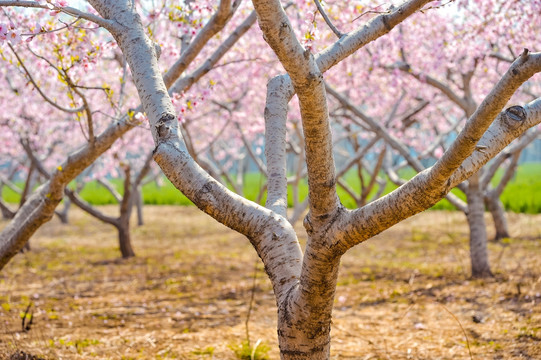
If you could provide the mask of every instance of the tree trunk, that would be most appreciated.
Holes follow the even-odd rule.
[[[330,356],[331,329],[332,313],[340,263],[339,251],[329,245],[335,243],[335,233],[329,229],[338,215],[321,222],[310,214],[304,219],[304,225],[308,233],[307,248],[304,255],[303,266],[298,284],[293,286],[279,301],[278,318],[278,337],[280,348],[281,358],[289,360],[328,360]],[[315,230],[322,228],[326,230]]]
[[[0,191],[0,210],[2,214],[2,218],[6,220],[9,220],[14,218],[16,213],[10,209],[9,208],[2,200],[1,197],[1,188]]]
[[[29,194],[31,194],[33,181],[32,181],[35,168],[35,166],[33,162],[31,162],[28,172],[23,191],[21,195],[20,203],[19,204],[19,209],[23,206],[26,201]],[[30,241],[27,241],[21,251],[22,252],[30,251],[31,250]]]
[[[118,231],[119,241],[119,245],[122,257],[123,258],[127,258],[134,257],[135,255],[134,251],[131,244],[131,238],[130,234],[129,223],[127,223],[120,221],[116,227]]]
[[[493,219],[496,232],[494,241],[501,241],[502,239],[510,237],[508,227],[508,225],[503,205],[498,196],[491,196],[489,195],[486,199],[486,204],[491,214]]]
[[[135,192],[136,200],[135,199],[137,214],[137,225],[140,226],[144,225],[143,212],[143,204],[142,187],[138,186]]]
[[[125,176],[124,181],[124,192],[120,207],[120,213],[116,227],[117,227],[119,234],[119,244],[122,256],[124,258],[134,257],[135,255],[131,245],[130,226],[130,220],[133,204],[136,200],[137,194],[137,187],[134,187],[131,182],[131,169],[127,164],[123,168]]]
[[[330,357],[330,323],[321,326],[318,332],[309,332],[302,328],[303,323],[292,324],[287,318],[291,315],[286,310],[280,308],[278,311],[278,335],[281,360],[328,360]]]
[[[491,272],[488,258],[486,226],[484,218],[484,202],[483,193],[480,188],[479,179],[479,175],[475,174],[470,178],[466,192],[468,203],[467,221],[470,229],[470,250],[472,277],[479,278],[489,277],[493,276]]]
[[[55,213],[58,217],[60,220],[62,224],[68,224],[69,221],[68,216],[69,210],[71,206],[71,202],[69,198],[68,197],[64,197],[63,202],[64,200],[64,206],[62,210],[63,211],[55,211]]]
[[[30,165],[27,175],[24,188],[20,199],[19,207],[23,206],[28,196],[32,191],[32,187],[33,181],[32,181],[35,168],[35,166],[33,162],[31,162]]]

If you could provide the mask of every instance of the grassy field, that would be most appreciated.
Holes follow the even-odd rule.
[[[31,240],[33,251],[16,256],[0,273],[0,360],[18,351],[51,359],[241,359],[241,345],[246,339],[245,324],[253,288],[255,296],[249,326],[251,343],[261,340],[259,359],[279,359],[276,332],[276,307],[270,285],[248,240],[220,225],[193,207],[165,206],[146,206],[145,212],[146,225],[133,229],[136,258],[120,261],[115,231],[74,208],[69,225],[61,225],[56,218],[41,228]],[[353,249],[344,256],[339,277],[332,329],[332,359],[442,359],[541,359],[541,215],[508,214],[513,238],[502,244],[489,243],[490,260],[497,278],[483,281],[469,279],[467,227],[462,213],[442,211],[432,211],[417,215]],[[21,320],[30,303],[34,319],[28,331],[22,331]],[[298,226],[301,242],[306,241],[303,228]],[[102,211],[114,213],[117,207],[105,206]],[[7,223],[0,221],[0,229]]]
[[[535,214],[541,213],[541,163],[528,163],[520,166],[515,177],[504,190],[501,199],[507,211]],[[143,196],[145,204],[160,205],[191,205],[191,201],[178,192],[166,178],[162,187],[154,183],[147,184],[143,189]],[[91,182],[86,185],[81,194],[85,200],[95,205],[115,204],[115,198],[105,189],[96,182]],[[260,187],[265,184],[265,179],[258,173],[246,174],[244,192],[246,197],[252,200],[256,200]],[[338,193],[344,205],[349,208],[356,207],[354,201],[342,188],[338,187]],[[18,202],[19,196],[5,186],[3,192],[4,199],[9,202]],[[357,173],[351,172],[347,177],[347,181],[353,189],[359,189],[360,185]],[[434,206],[433,209],[444,210],[455,210],[445,199]],[[302,181],[299,191],[300,197],[305,197],[308,191],[306,181]],[[396,186],[388,182],[385,193],[395,190]],[[461,198],[466,198],[459,190],[452,191]],[[121,183],[118,179],[115,183],[121,192]],[[293,204],[290,191],[289,205]],[[495,182],[500,178],[496,176]],[[410,177],[414,175],[409,173]]]

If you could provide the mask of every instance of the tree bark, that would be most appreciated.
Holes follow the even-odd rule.
[[[31,162],[29,168],[26,179],[24,188],[20,198],[19,207],[22,207],[27,199],[28,195],[31,193],[32,189],[32,185],[33,181],[32,180],[34,174],[35,168],[35,166],[33,162]]]
[[[331,339],[330,334],[332,318],[332,313],[340,261],[340,257],[329,244],[333,241],[335,231],[326,232],[329,229],[315,231],[307,226],[309,235],[299,284],[291,289],[279,305],[278,312],[278,337],[280,349],[281,359],[286,360],[328,360],[330,356],[330,345]],[[339,213],[344,212],[343,208],[339,208]]]
[[[496,232],[494,241],[501,241],[502,239],[510,237],[507,220],[505,215],[505,211],[502,203],[498,196],[488,196],[485,202],[491,214],[493,219]]]
[[[71,200],[68,198],[70,197],[65,197],[63,201],[64,201],[64,209],[63,207],[62,211],[55,211],[55,213],[58,217],[60,220],[62,224],[67,224],[69,223],[68,219],[69,220],[68,216],[70,207],[71,207]]]
[[[0,210],[2,214],[2,218],[6,220],[8,220],[13,219],[16,213],[16,212],[11,210],[3,201],[1,198],[1,188],[0,191]]]
[[[131,243],[131,239],[129,226],[129,222],[119,221],[117,226],[115,225],[118,231],[118,235],[120,251],[123,259],[127,258],[134,257],[135,253],[132,247]]]
[[[518,85],[541,68],[541,55],[526,53],[517,61],[469,122],[450,151],[431,168],[423,171],[400,188],[380,199],[354,211],[346,211],[336,199],[334,169],[326,170],[323,165],[333,168],[332,142],[321,73],[361,46],[391,30],[393,26],[428,2],[424,0],[411,1],[387,14],[377,16],[356,32],[344,36],[333,46],[328,47],[315,59],[299,45],[291,26],[277,1],[254,1],[265,37],[289,73],[282,90],[289,94],[298,93],[306,145],[310,191],[310,214],[305,222],[308,238],[304,257],[291,224],[281,215],[235,195],[205,173],[190,157],[178,130],[178,120],[161,78],[156,60],[157,52],[149,40],[131,2],[89,0],[106,19],[114,19],[115,36],[128,62],[150,123],[156,145],[155,158],[173,184],[195,203],[199,208],[227,226],[246,235],[262,260],[273,287],[279,310],[279,340],[283,359],[329,359],[331,316],[340,256],[353,246],[436,203],[459,183],[470,177],[519,133],[541,121],[541,100],[523,107],[512,107],[498,116],[494,126],[487,130]],[[486,151],[476,151],[479,142]],[[282,198],[278,198],[277,206],[281,206]]]
[[[121,252],[123,258],[127,258],[135,256],[131,243],[130,229],[129,224],[135,198],[137,195],[137,186],[132,184],[131,177],[131,169],[127,164],[124,168],[124,192],[121,204],[120,205],[120,214],[117,227],[119,234],[119,244]]]
[[[139,185],[135,191],[136,201],[135,200],[136,205],[137,215],[137,225],[140,226],[144,225],[143,210],[143,204],[142,187],[140,186]]]
[[[488,256],[486,226],[484,218],[484,204],[483,193],[480,187],[478,174],[474,174],[469,180],[469,184],[466,190],[466,194],[468,199],[468,207],[467,218],[470,230],[470,253],[472,277],[477,278],[483,278],[493,276],[490,268]]]

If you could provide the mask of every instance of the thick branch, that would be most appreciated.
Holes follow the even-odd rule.
[[[482,166],[503,149],[513,140],[532,127],[541,123],[541,98],[522,107],[512,107],[499,114],[497,118],[481,139],[482,143],[490,144],[484,152],[477,151],[467,158],[455,172],[448,179],[441,181],[434,181],[432,175],[433,167],[422,172],[399,188],[387,195],[359,209],[350,212],[335,226],[341,235],[336,243],[337,251],[345,251],[351,247],[377,234],[395,224],[409,217],[430,207],[443,198],[451,188],[456,186],[478,171]]]
[[[171,87],[174,81],[182,75],[182,74],[212,37],[222,30],[237,8],[241,1],[234,1],[232,8],[231,4],[231,0],[221,0],[218,8],[216,12],[206,24],[199,32],[188,48],[183,51],[180,58],[175,62],[164,76],[164,82],[167,88]]]
[[[481,177],[480,181],[482,188],[485,188],[490,182],[504,161],[510,157],[516,152],[520,152],[527,146],[531,143],[541,135],[541,128],[536,128],[538,129],[533,129],[524,134],[519,140],[513,143],[507,148],[496,156],[494,158],[489,164],[488,169],[484,171]]]
[[[430,172],[431,180],[441,183],[445,182],[458,167],[461,166],[462,162],[473,153],[480,139],[501,110],[509,100],[522,83],[526,81],[537,72],[541,71],[541,53],[529,54],[527,50],[515,61],[501,79],[483,101],[467,122],[464,128],[450,147],[433,167]],[[505,112],[506,116],[502,120],[509,124],[508,127],[514,127],[520,124],[522,120],[521,114],[516,114],[511,110]],[[491,144],[481,142],[481,146],[490,146]]]
[[[188,76],[179,78],[170,88],[170,93],[179,93],[187,90],[202,77],[208,73],[225,54],[229,50],[234,46],[234,45],[251,27],[255,23],[256,17],[255,11],[253,11],[216,50],[211,56],[206,59],[204,63],[195,70]],[[170,70],[171,74],[175,72]],[[164,78],[168,77],[170,75],[166,75]]]
[[[50,220],[58,203],[62,200],[65,186],[93,162],[112,145],[114,141],[131,128],[130,124],[122,122],[116,122],[108,127],[104,132],[97,136],[94,146],[87,145],[69,155],[66,161],[51,174],[51,178],[32,195],[18,211],[15,217],[0,234],[0,269],[23,248],[30,236],[44,223]]]
[[[310,208],[310,215],[313,222],[326,221],[339,207],[339,201],[336,191],[336,185],[332,147],[332,136],[330,128],[326,97],[322,75],[310,51],[305,51],[296,37],[291,24],[279,1],[254,1],[254,6],[258,15],[259,24],[265,39],[277,56],[289,75],[299,99],[306,151],[306,161],[308,173]]]
[[[285,85],[289,79],[283,76],[279,76],[270,80],[267,86],[267,92],[266,105],[264,113],[265,123],[265,154],[267,161],[267,194],[266,207],[285,217],[287,208],[287,167],[286,162],[287,158],[286,149],[286,123],[289,98],[284,90]]]

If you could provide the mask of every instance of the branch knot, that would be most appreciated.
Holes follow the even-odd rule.
[[[173,132],[172,130],[176,127],[175,126],[174,121],[176,120],[176,116],[174,114],[166,113],[157,121],[155,128],[158,136],[158,140],[165,140],[169,137],[170,137]]]
[[[514,129],[521,125],[526,119],[527,115],[525,109],[521,106],[511,106],[502,113],[502,120],[509,128]]]

